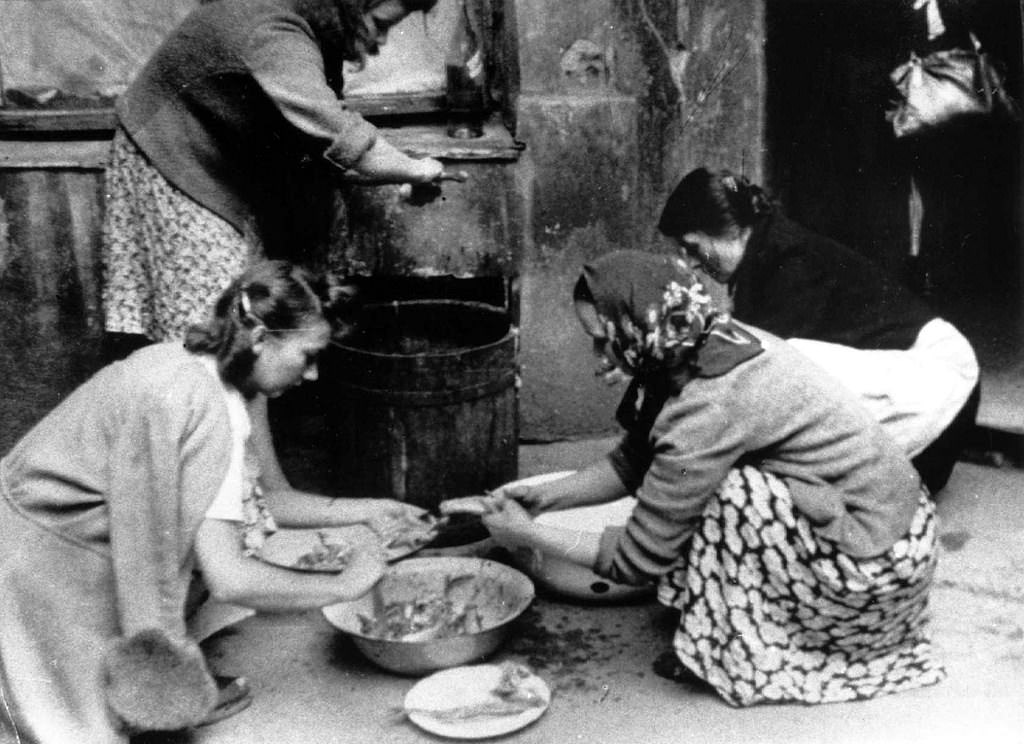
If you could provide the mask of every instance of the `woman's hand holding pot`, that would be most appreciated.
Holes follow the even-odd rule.
[[[482,515],[481,520],[496,542],[506,547],[530,547],[534,523],[529,513],[516,500],[500,495],[495,495],[491,497],[491,509]]]

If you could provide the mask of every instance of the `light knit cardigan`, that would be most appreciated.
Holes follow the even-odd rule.
[[[0,684],[7,682],[6,699],[19,729],[34,741],[121,741],[107,708],[110,704],[132,725],[143,728],[180,727],[197,723],[216,701],[216,688],[195,645],[186,638],[184,610],[195,559],[195,534],[227,471],[232,439],[222,384],[179,344],[156,344],[107,367],[77,389],[35,427],[0,462],[0,495],[9,516],[0,530],[0,592],[5,600],[0,612]],[[37,537],[17,541],[9,532]],[[50,609],[41,615],[35,608],[42,604]]]
[[[760,339],[766,351],[717,378],[695,378],[664,406],[652,426],[646,446],[633,447],[628,438],[609,456],[624,485],[636,494],[638,502],[625,528],[609,528],[603,534],[595,571],[618,582],[640,584],[667,572],[683,551],[706,506],[732,468],[746,463],[781,477],[788,486],[796,509],[809,519],[818,534],[836,543],[837,549],[857,558],[881,554],[906,533],[916,508],[921,481],[905,455],[857,400],[832,378],[787,343],[763,331],[743,325]]]

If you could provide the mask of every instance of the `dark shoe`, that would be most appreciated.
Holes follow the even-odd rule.
[[[706,685],[706,682],[683,665],[674,651],[668,650],[659,655],[652,664],[652,669],[657,675],[674,682],[695,685]]]
[[[912,460],[930,494],[934,497],[942,490],[947,483],[957,460],[962,456],[973,433],[980,404],[981,389],[979,381],[966,402],[953,420],[940,435]]]
[[[214,708],[198,726],[204,726],[216,723],[236,714],[249,707],[253,699],[249,683],[244,677],[214,676],[218,689],[218,700]]]

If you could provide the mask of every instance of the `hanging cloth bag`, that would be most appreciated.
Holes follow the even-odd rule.
[[[1001,116],[1017,122],[1020,118],[1019,107],[1006,90],[1003,74],[989,55],[982,50],[979,39],[971,32],[972,50],[956,48],[934,52],[922,58],[912,52],[909,61],[900,65],[889,76],[896,89],[897,99],[894,107],[885,114],[897,138],[911,137],[938,129],[955,121],[971,117]]]

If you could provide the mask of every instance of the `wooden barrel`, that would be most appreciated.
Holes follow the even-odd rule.
[[[517,335],[505,310],[484,303],[444,300],[417,300],[370,305],[363,311],[357,333],[328,349],[321,364],[321,385],[332,391],[331,427],[335,436],[342,491],[358,495],[389,497],[433,510],[443,499],[465,496],[496,487],[517,477],[518,449]]]

